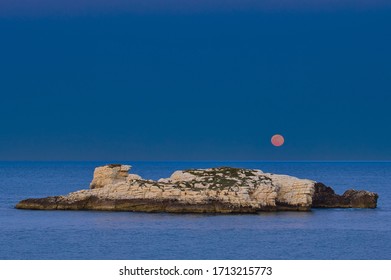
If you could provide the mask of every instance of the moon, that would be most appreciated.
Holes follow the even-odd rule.
[[[272,136],[271,141],[272,145],[273,145],[277,147],[279,147],[283,145],[285,140],[283,136],[279,134],[276,134]]]

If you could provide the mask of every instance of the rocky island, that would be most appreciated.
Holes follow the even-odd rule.
[[[129,174],[130,165],[113,164],[95,168],[94,176],[89,189],[73,192],[67,195],[42,198],[32,198],[20,201],[15,207],[20,209],[55,210],[96,210],[119,211],[165,212],[178,213],[254,213],[264,211],[308,211],[312,208],[376,208],[378,196],[375,192],[348,190],[342,195],[337,195],[332,188],[321,183],[305,179],[299,179],[291,176],[266,173],[259,170],[226,167],[203,169],[193,169],[181,171],[175,171],[170,177],[156,181],[144,179],[135,174]]]

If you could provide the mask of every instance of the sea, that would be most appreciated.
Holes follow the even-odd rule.
[[[258,260],[354,260],[391,259],[391,162],[120,162],[132,165],[131,173],[136,173],[147,179],[157,179],[170,176],[175,170],[224,166],[259,169],[267,172],[290,175],[319,181],[333,187],[339,194],[350,188],[370,190],[379,194],[378,207],[374,209],[314,209],[309,212],[283,212],[248,214],[180,214],[90,211],[60,211],[18,210],[14,207],[21,199],[59,195],[88,188],[95,168],[109,162],[0,162],[0,259],[5,260],[17,259],[22,260],[99,260],[190,260],[194,259],[207,260]]]

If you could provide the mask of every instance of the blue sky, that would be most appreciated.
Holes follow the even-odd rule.
[[[276,11],[280,10],[303,11],[315,10],[330,11],[341,9],[356,10],[364,10],[389,8],[391,4],[388,0],[286,0],[147,0],[83,0],[60,0],[56,1],[48,0],[6,0],[0,2],[0,14],[6,16],[57,15],[71,15],[90,14],[94,13],[101,14],[105,14],[122,12],[127,13],[186,13],[190,14],[200,12],[216,12],[261,11]]]
[[[62,1],[54,5],[45,0],[35,1],[0,1],[0,160],[391,160],[391,154],[391,51],[391,10],[386,1],[320,1],[314,6],[311,1],[279,1],[276,5],[269,1],[231,1],[223,5],[221,1],[170,1],[164,7],[161,1],[153,1],[146,7],[143,1],[114,1],[109,5],[102,1]],[[285,145],[277,149],[270,144],[270,138],[275,132],[285,136]]]

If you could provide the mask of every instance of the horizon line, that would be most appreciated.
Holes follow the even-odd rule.
[[[255,162],[272,163],[391,163],[391,160],[0,160],[0,163],[34,163],[32,162],[41,163],[83,163],[92,162],[90,163],[97,162],[116,162],[114,163],[123,162],[175,162],[234,162],[243,163],[248,162],[252,162],[257,163]]]

